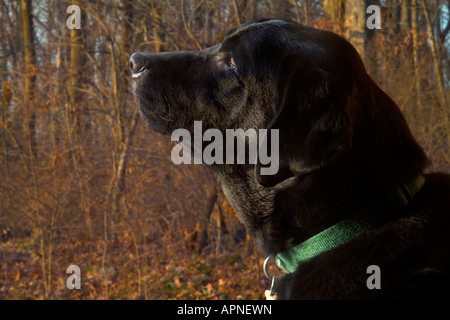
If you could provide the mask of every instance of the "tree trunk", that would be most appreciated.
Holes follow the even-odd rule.
[[[86,134],[83,131],[83,120],[82,115],[88,110],[84,104],[84,98],[81,89],[86,81],[84,73],[86,72],[85,36],[83,28],[79,29],[70,29],[70,46],[69,51],[70,57],[68,69],[69,76],[68,87],[69,103],[66,112],[66,122],[68,138],[71,149],[70,155],[72,159],[74,170],[76,174],[80,193],[80,203],[81,209],[84,214],[85,221],[89,239],[93,239],[93,225],[90,210],[88,207],[88,201],[85,189],[82,168],[80,165],[82,162],[82,151],[81,138]],[[83,10],[81,10],[81,27],[85,19],[85,15]],[[78,6],[81,3],[74,1]]]
[[[130,129],[126,132],[125,127],[129,127],[126,124],[126,116],[124,103],[129,100],[127,97],[128,78],[124,75],[128,74],[125,70],[128,66],[128,61],[130,54],[130,42],[132,34],[133,6],[131,2],[123,1],[122,14],[123,20],[122,27],[121,40],[119,46],[119,53],[116,57],[114,53],[114,47],[111,43],[112,59],[112,63],[114,96],[115,102],[114,102],[116,117],[115,136],[117,155],[117,164],[115,170],[115,183],[113,191],[113,207],[115,212],[120,215],[125,189],[127,160],[129,153],[129,149],[138,123],[139,117],[137,110],[131,115],[129,125]]]
[[[37,71],[34,36],[31,0],[21,0],[22,32],[22,41],[24,56],[24,73],[25,77],[24,82],[24,107],[26,111],[24,123],[24,129],[26,133],[28,142],[28,146],[30,157],[35,157],[37,154],[36,131],[36,104],[35,100],[36,82],[36,77]]]
[[[418,34],[419,36],[418,17],[418,3],[414,0],[411,9],[411,20],[413,47],[413,59],[414,77],[415,85],[416,103],[418,111],[418,116],[423,118],[424,112],[422,103],[421,82],[421,75],[419,63],[419,41]]]
[[[72,109],[74,130],[73,128],[73,134],[77,136],[81,135],[81,123],[82,105],[81,107],[82,99],[82,95],[80,89],[83,84],[84,58],[84,43],[82,29],[70,29],[70,51],[69,74],[69,81],[68,92]]]
[[[7,71],[6,66],[6,59],[0,58],[0,87],[1,91],[0,102],[0,112],[1,114],[0,125],[2,133],[2,150],[4,167],[4,171],[5,183],[8,183],[9,177],[8,149],[8,142],[6,137],[6,133],[10,123],[8,108],[11,100],[12,94],[10,85],[6,78]],[[1,47],[0,56],[4,56],[4,47]]]
[[[361,0],[324,0],[323,6],[325,13],[329,16],[331,20],[337,22],[340,30],[347,40],[351,42],[358,52],[363,60],[365,60],[366,20],[365,13],[366,15],[366,10],[365,1]]]
[[[70,29],[70,48],[69,77],[69,81],[68,92],[70,100],[70,110],[69,110],[71,129],[71,135],[73,138],[72,155],[77,163],[81,163],[82,160],[81,155],[80,136],[82,135],[81,128],[81,115],[83,114],[82,95],[80,89],[83,84],[83,72],[85,71],[84,64],[85,59],[82,29]]]
[[[432,58],[435,71],[437,88],[438,88],[439,102],[441,108],[444,121],[446,125],[447,133],[447,144],[450,144],[450,129],[449,114],[447,98],[444,83],[442,72],[442,61],[438,54],[439,53],[436,42],[436,38],[432,22],[430,17],[428,8],[427,3],[425,0],[420,1],[422,6],[426,22],[429,40],[430,48],[432,54]]]
[[[411,5],[409,0],[399,0],[401,13],[401,29],[404,36],[409,32],[411,28],[410,23],[410,17],[409,13]]]
[[[345,7],[344,30],[346,37],[355,47],[363,60],[365,60],[365,35],[366,21],[365,14],[366,10],[365,5],[365,1],[359,0],[345,0]]]
[[[324,10],[331,20],[338,23],[340,29],[342,33],[344,29],[345,13],[345,0],[324,0],[323,5]]]

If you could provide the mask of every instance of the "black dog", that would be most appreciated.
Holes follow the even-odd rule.
[[[141,113],[152,129],[168,135],[175,129],[185,128],[192,132],[194,120],[202,121],[203,129],[216,128],[223,131],[228,128],[279,129],[279,169],[275,175],[261,175],[262,164],[211,164],[211,168],[220,176],[225,194],[249,232],[256,237],[264,254],[273,257],[288,274],[275,280],[273,291],[279,299],[441,298],[449,288],[450,254],[450,176],[442,173],[423,174],[429,160],[413,137],[399,108],[369,77],[359,56],[351,44],[336,34],[303,26],[293,22],[273,19],[250,22],[231,30],[221,44],[198,52],[150,53],[134,53],[130,60],[135,98]]]

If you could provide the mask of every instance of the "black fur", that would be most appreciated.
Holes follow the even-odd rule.
[[[333,33],[306,27],[293,22],[275,19],[250,22],[231,30],[221,44],[201,51],[154,54],[135,53],[130,60],[132,72],[144,70],[132,83],[139,111],[154,130],[168,135],[176,128],[192,129],[194,120],[203,120],[203,129],[250,128],[280,129],[280,169],[275,176],[263,176],[259,174],[260,165],[211,165],[212,169],[220,176],[225,194],[249,232],[256,237],[264,255],[275,254],[288,249],[352,214],[367,203],[379,197],[388,187],[403,183],[423,172],[429,164],[426,156],[413,137],[399,108],[369,77],[357,52],[346,40]],[[389,213],[390,219],[343,246],[324,253],[302,265],[296,272],[279,279],[274,287],[280,299],[424,298],[448,296],[450,263],[450,176],[442,173],[426,174],[426,184],[407,207]],[[378,265],[381,270],[381,290],[369,290],[366,285],[368,265]],[[237,68],[229,64],[232,56]]]

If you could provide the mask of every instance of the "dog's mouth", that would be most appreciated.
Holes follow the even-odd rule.
[[[148,124],[151,129],[164,135],[170,135],[175,127],[174,120],[174,116],[171,111],[171,105],[166,96],[162,95],[162,96],[157,95],[150,89],[144,90],[141,88],[146,86],[146,80],[144,74],[147,70],[143,70],[139,72],[133,72],[132,75],[133,79],[132,90],[135,102],[140,113],[145,122]]]

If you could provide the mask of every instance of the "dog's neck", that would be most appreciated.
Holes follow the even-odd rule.
[[[382,174],[376,171],[378,161],[385,161],[374,155],[365,161],[357,160],[362,156],[358,153],[349,152],[327,166],[304,175],[292,177],[273,187],[267,188],[259,185],[254,176],[254,169],[250,166],[234,166],[226,169],[233,170],[233,175],[226,172],[220,174],[225,194],[237,212],[240,220],[246,228],[257,240],[264,255],[275,254],[285,251],[344,219],[377,198],[389,188],[416,176],[421,173],[421,169],[412,168],[408,177],[404,172],[405,179],[398,177],[394,182],[385,180]],[[382,155],[384,150],[379,150]]]
[[[283,252],[277,254],[276,259],[277,265],[288,273],[295,272],[299,265],[307,261],[324,252],[340,246],[352,240],[380,224],[395,218],[395,212],[412,202],[415,196],[421,189],[426,181],[424,175],[418,175],[406,183],[389,188],[380,193],[380,197],[373,200],[348,217],[321,232]]]
[[[352,148],[324,167],[302,175],[292,177],[272,187],[263,187],[256,181],[254,166],[230,166],[216,170],[221,178],[226,196],[236,210],[241,221],[250,233],[256,237],[264,254],[274,254],[286,250],[344,219],[374,199],[378,198],[386,189],[404,183],[422,173],[428,163],[428,159],[413,137],[400,111],[393,101],[371,81],[373,97],[373,104],[369,105],[362,103],[355,110],[354,136]],[[368,92],[361,92],[359,99],[367,99]]]

